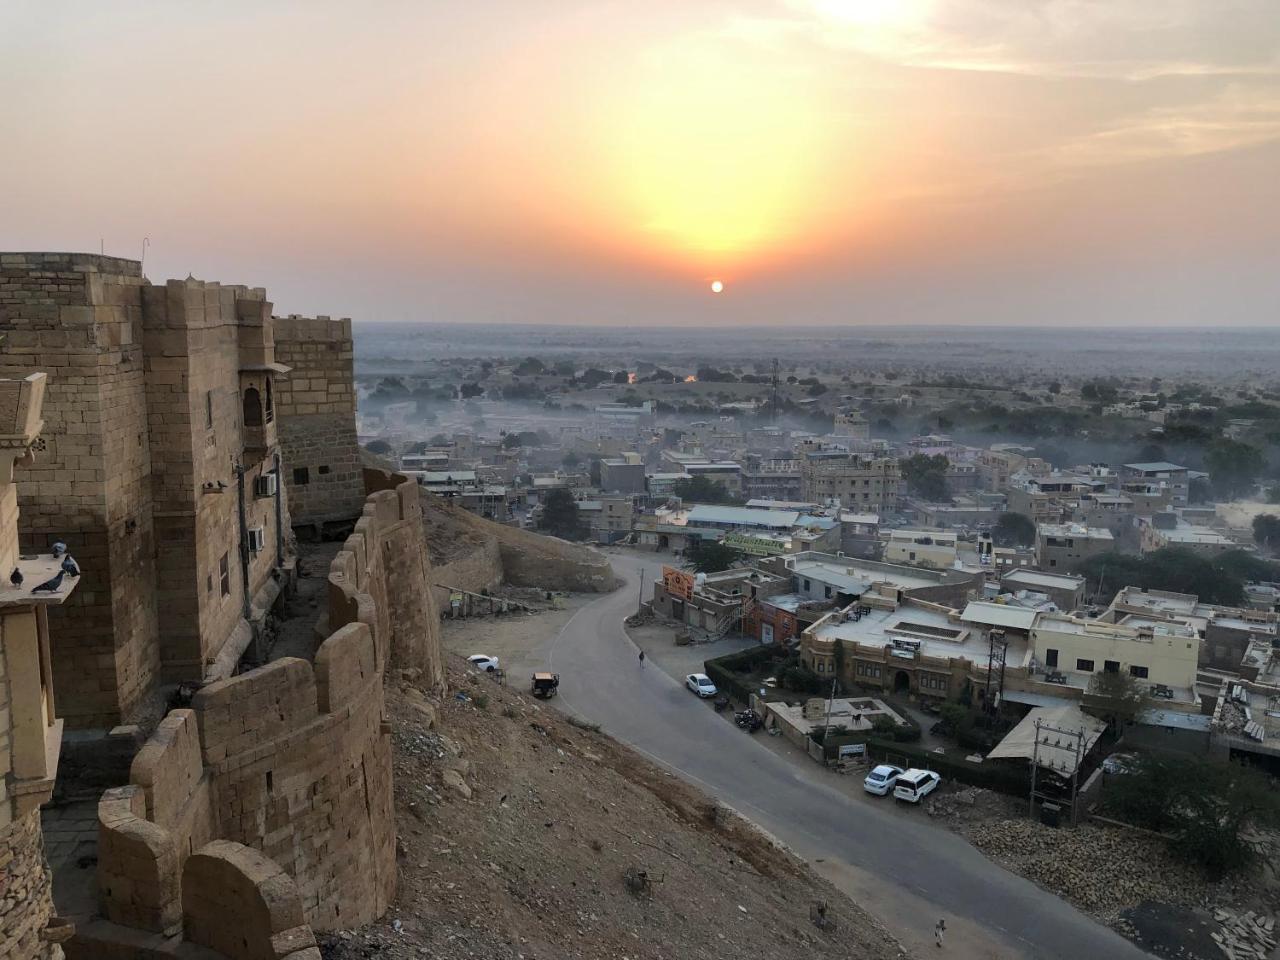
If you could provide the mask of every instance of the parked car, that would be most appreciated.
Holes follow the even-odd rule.
[[[937,773],[926,770],[912,768],[905,771],[894,781],[894,788],[893,792],[895,799],[913,803],[917,803],[935,789],[940,784],[940,777]]]
[[[707,675],[700,673],[694,673],[686,676],[685,684],[688,689],[702,698],[714,697],[718,692],[715,685]]]
[[[499,669],[499,663],[498,658],[486,655],[475,654],[467,657],[468,663],[477,670],[492,673]]]
[[[866,792],[879,796],[885,796],[893,790],[896,779],[904,772],[902,768],[887,764],[881,764],[872,769],[864,780],[864,788]]]

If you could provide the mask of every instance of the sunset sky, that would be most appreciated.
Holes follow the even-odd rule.
[[[146,272],[153,279],[194,276],[266,286],[279,312],[347,314],[360,320],[495,321],[631,325],[958,323],[1043,324],[1274,324],[1280,321],[1280,1],[1259,0],[474,0],[470,2],[91,2],[8,0],[0,19],[0,249],[75,249],[138,257],[148,236]]]

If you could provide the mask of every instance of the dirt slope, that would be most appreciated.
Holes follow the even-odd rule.
[[[578,727],[526,695],[465,672],[457,658],[450,658],[451,688],[467,697],[432,704],[408,683],[393,681],[388,693],[395,749],[397,815],[401,833],[398,899],[385,919],[373,927],[323,938],[323,952],[331,960],[362,957],[556,960],[568,957],[637,960],[766,957],[775,960],[826,958],[886,960],[907,955],[877,922],[748,824],[714,805],[706,797],[602,734]],[[648,893],[632,894],[623,880],[627,870],[645,870],[655,882]],[[821,930],[809,920],[813,902],[826,900],[837,929]]]

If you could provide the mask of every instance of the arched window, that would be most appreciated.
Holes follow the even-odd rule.
[[[256,387],[250,386],[245,390],[243,398],[243,424],[247,427],[260,427],[263,423],[263,414],[260,394]]]
[[[272,377],[267,376],[265,386],[265,418],[267,423],[271,423],[274,418],[274,413],[272,387]]]

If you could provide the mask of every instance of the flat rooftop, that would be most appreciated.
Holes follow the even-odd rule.
[[[1082,576],[1066,574],[1057,574],[1024,569],[1017,569],[1004,574],[1001,578],[1001,582],[1010,581],[1020,585],[1024,584],[1033,587],[1075,590],[1086,582]]]
[[[1052,524],[1042,523],[1037,526],[1038,533],[1043,536],[1077,538],[1103,540],[1114,540],[1113,535],[1110,530],[1104,527],[1091,527],[1081,524],[1070,523],[1066,524]]]
[[[898,641],[919,649],[922,654],[942,659],[962,657],[985,664],[989,651],[989,642],[980,629],[952,620],[946,612],[929,606],[907,603],[894,610],[873,609],[856,620],[833,618],[815,628],[813,636],[819,639],[832,640],[836,639],[876,646],[888,645]],[[1024,662],[1027,652],[1027,644],[1019,638],[1008,638],[1007,662],[1018,666]]]
[[[843,563],[805,559],[798,556],[788,563],[789,569],[797,576],[813,578],[849,593],[860,594],[866,592],[874,583],[890,583],[903,590],[935,586],[939,583],[938,579],[913,574],[910,568],[900,568],[890,571],[881,570],[873,566],[860,564],[856,559],[849,558]]]
[[[1149,591],[1130,586],[1119,591],[1113,601],[1112,606],[1142,607],[1164,616],[1190,616],[1196,613],[1199,601],[1196,595],[1159,591]]]
[[[738,526],[755,526],[781,529],[795,526],[799,518],[799,513],[792,511],[764,510],[746,508],[709,505],[697,505],[688,511],[687,522],[691,524],[730,524]]]

